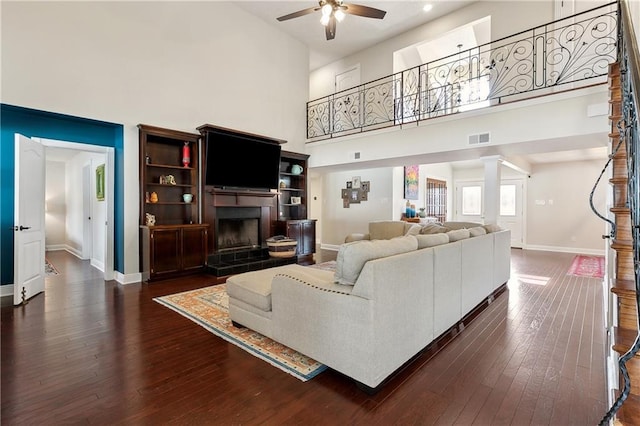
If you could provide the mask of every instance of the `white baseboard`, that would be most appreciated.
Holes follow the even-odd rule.
[[[8,284],[0,286],[0,297],[9,296],[13,296],[13,292],[14,286],[13,284]]]
[[[322,250],[335,251],[339,251],[340,245],[328,244],[321,244],[320,247]]]
[[[92,266],[104,273],[104,262],[96,260],[97,259],[91,259],[90,263],[91,265]]]
[[[45,246],[45,251],[59,251],[66,250],[66,245],[62,244],[58,244],[54,245],[49,245]]]
[[[589,249],[573,247],[541,246],[543,245],[532,245],[524,244],[523,249],[531,250],[556,252],[569,253],[590,255],[603,256],[605,255],[605,249],[600,250],[594,249]]]

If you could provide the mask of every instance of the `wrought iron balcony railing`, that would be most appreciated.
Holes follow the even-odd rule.
[[[312,101],[307,103],[307,137],[310,142],[440,117],[474,108],[536,96],[561,90],[586,86],[606,81],[609,64],[616,61],[617,11],[615,2],[594,9],[473,48]]]

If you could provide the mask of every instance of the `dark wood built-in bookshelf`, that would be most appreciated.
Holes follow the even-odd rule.
[[[140,263],[143,280],[153,280],[203,270],[206,265],[208,225],[201,222],[201,196],[202,188],[200,159],[201,150],[200,135],[141,124],[139,125],[140,221],[141,232],[140,237],[141,256]],[[156,224],[147,223],[147,214],[153,215]],[[183,194],[191,194],[193,198],[189,201],[183,198]],[[189,161],[185,161],[185,148]]]

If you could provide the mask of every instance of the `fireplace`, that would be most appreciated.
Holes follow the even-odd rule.
[[[216,248],[218,252],[222,252],[231,250],[250,249],[260,248],[262,246],[261,231],[261,207],[217,207],[214,236],[216,236]]]
[[[269,192],[263,192],[223,190],[212,188],[206,192],[205,215],[206,221],[211,224],[211,231],[209,237],[208,271],[217,277],[224,277],[229,275],[272,267],[290,263],[296,263],[297,258],[273,258],[269,256],[266,239],[272,236],[272,220],[275,216],[276,208],[275,193]]]

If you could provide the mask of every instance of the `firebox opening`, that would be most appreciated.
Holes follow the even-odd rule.
[[[218,216],[216,230],[216,239],[218,251],[261,248],[260,233],[260,208],[218,208]]]

